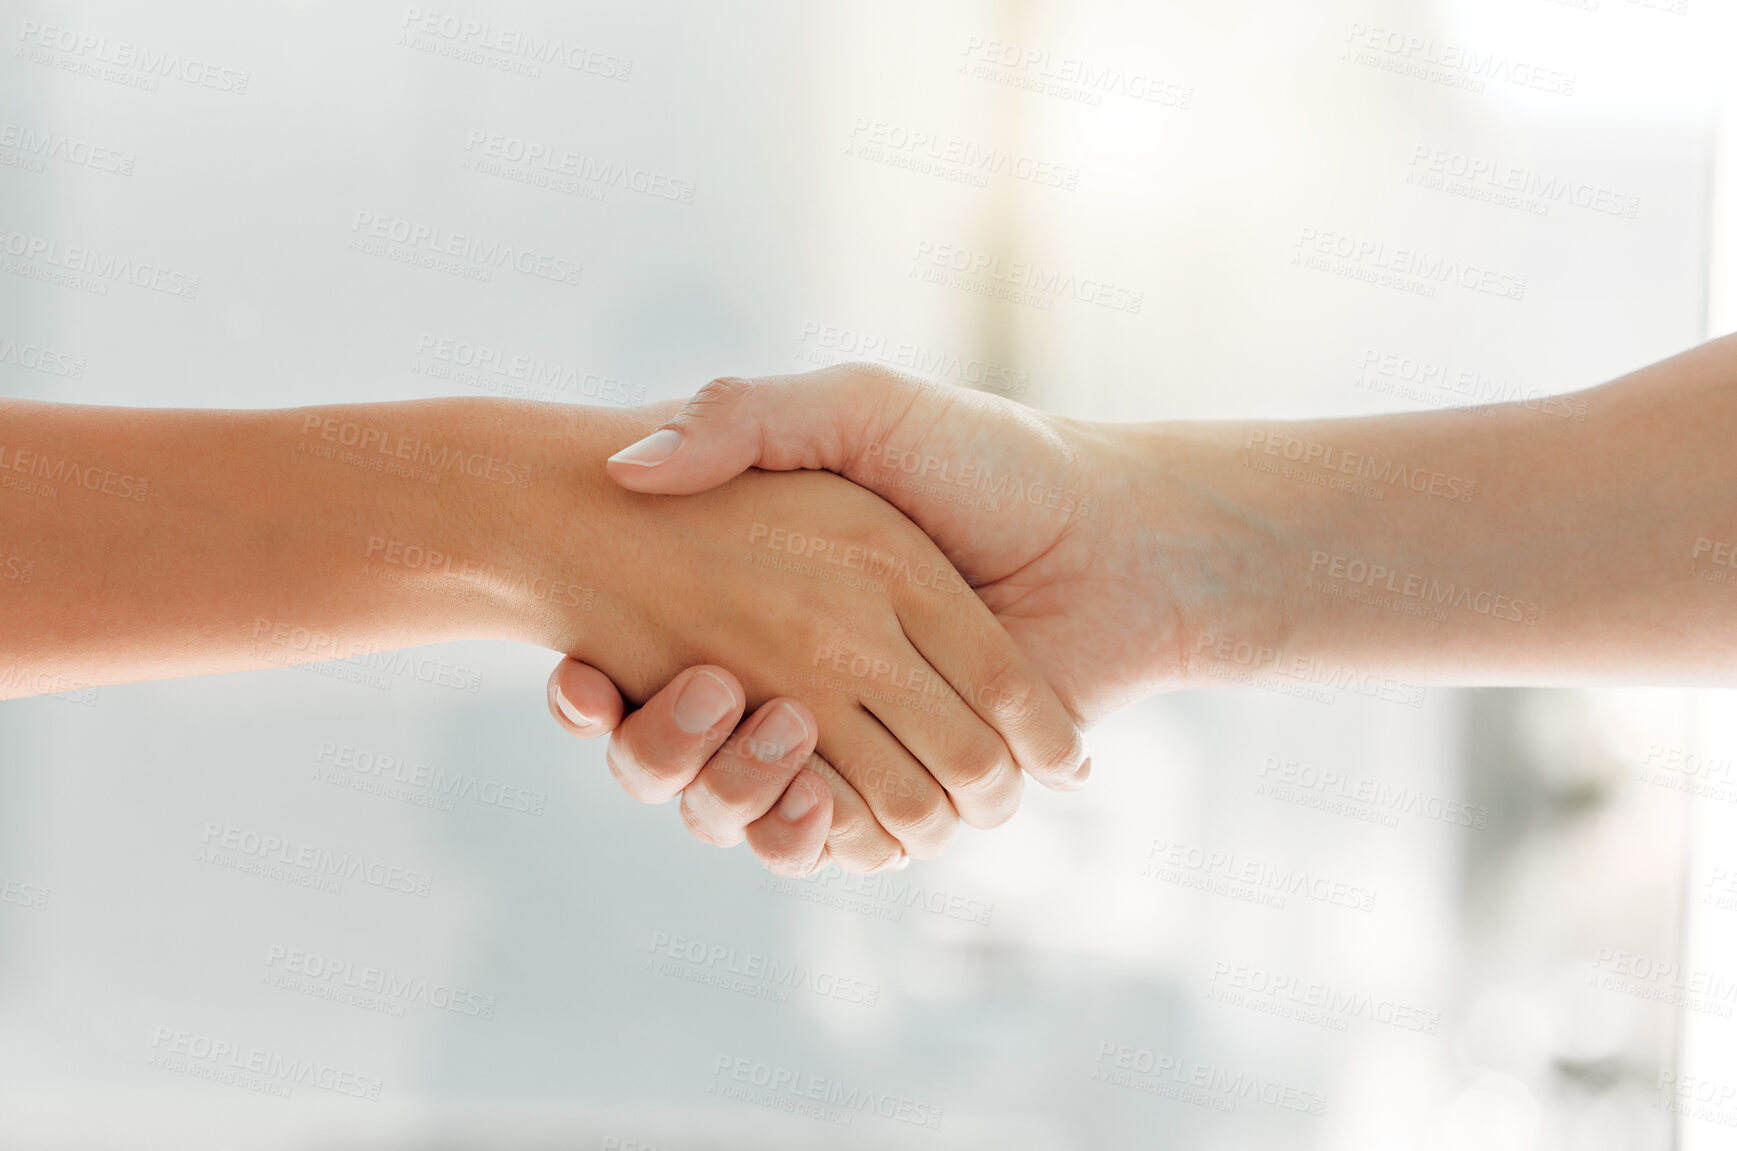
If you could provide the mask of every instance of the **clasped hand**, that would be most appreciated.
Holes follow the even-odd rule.
[[[751,603],[659,604],[661,628],[672,641],[697,626],[735,634],[715,663],[688,668],[664,686],[568,658],[549,678],[550,710],[568,731],[587,739],[613,732],[608,765],[630,795],[650,803],[681,795],[682,816],[696,837],[723,846],[746,839],[769,869],[801,876],[827,859],[850,871],[878,870],[937,853],[953,839],[958,821],[989,828],[1011,816],[1019,795],[1018,767],[1054,789],[1080,787],[1089,773],[1076,727],[1140,693],[1155,650],[1177,647],[1178,619],[1134,593],[1149,565],[1130,540],[1107,547],[1120,493],[1102,477],[1118,474],[1081,427],[986,396],[945,390],[872,367],[845,366],[799,376],[713,382],[661,429],[611,458],[609,475],[625,489],[675,495],[656,510],[694,528],[717,519],[723,491],[756,501],[753,525],[716,558],[779,585]],[[877,521],[871,491],[897,506],[920,528]],[[874,624],[851,634],[836,621],[872,597]],[[1003,653],[984,637],[990,627],[1019,646]],[[748,648],[780,669],[749,673]],[[615,685],[646,704],[630,715]],[[827,704],[812,711],[799,700],[818,691]],[[820,755],[806,759],[818,725]],[[740,473],[752,467],[806,474]],[[740,723],[750,700],[764,701]]]

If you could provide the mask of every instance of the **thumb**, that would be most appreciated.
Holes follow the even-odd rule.
[[[752,467],[774,470],[810,469],[843,472],[876,437],[888,405],[882,390],[897,389],[901,384],[831,369],[800,375],[756,379],[724,378],[710,382],[663,427],[609,458],[606,469],[613,480],[629,490],[658,494],[691,494],[711,489]]]

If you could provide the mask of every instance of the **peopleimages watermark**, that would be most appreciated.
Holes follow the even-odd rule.
[[[1638,776],[1640,782],[1698,797],[1729,803],[1737,803],[1737,762],[1730,758],[1716,758],[1680,748],[1669,748],[1661,744],[1652,744],[1643,758]]]
[[[98,699],[99,688],[79,679],[69,677],[60,671],[49,671],[24,665],[14,661],[0,669],[0,698],[16,698],[22,696],[45,696],[93,707]]]
[[[591,154],[556,145],[474,128],[467,133],[463,168],[483,174],[602,202],[608,189],[623,189],[654,199],[692,205],[696,190],[695,182],[631,164],[606,160]]]
[[[0,581],[20,583],[31,583],[37,562],[10,554],[0,548]]]
[[[992,920],[994,903],[930,887],[919,881],[890,873],[853,875],[835,864],[829,863],[807,878],[789,879],[768,875],[760,876],[756,887],[803,901],[850,911],[873,918],[901,923],[907,910],[920,910],[937,916],[986,927]]]
[[[926,665],[902,667],[895,661],[822,644],[816,651],[810,666],[838,676],[849,676],[870,690],[851,692],[860,697],[911,706],[913,702],[930,705],[918,709],[936,714],[945,714],[940,702],[954,690],[946,680]],[[843,680],[829,681],[818,675],[811,675],[811,684],[848,691],[854,686]],[[891,692],[877,692],[872,689],[885,686]]]
[[[1070,191],[1077,189],[1080,173],[1078,168],[1000,149],[927,129],[914,128],[892,121],[855,115],[847,138],[846,155],[917,173],[978,187],[988,187],[990,175],[1000,175],[1038,185]]]
[[[154,49],[126,40],[44,24],[29,19],[23,21],[17,39],[24,45],[15,58],[152,92],[158,91],[161,80],[178,80],[188,85],[240,96],[247,94],[250,72],[204,61],[175,52]]]
[[[35,449],[0,443],[0,487],[54,499],[63,487],[94,492],[136,502],[144,502],[150,489],[150,481],[100,464],[86,464]]]
[[[1091,1080],[1217,1111],[1234,1113],[1241,1102],[1257,1103],[1278,1110],[1321,1116],[1325,1111],[1326,1095],[1273,1079],[1182,1056],[1169,1055],[1115,1041],[1100,1041]]]
[[[1257,772],[1257,795],[1394,828],[1401,814],[1448,825],[1484,830],[1488,825],[1489,808],[1422,792],[1410,787],[1394,787],[1384,781],[1349,775],[1332,768],[1266,755]]]
[[[1292,265],[1363,281],[1404,292],[1433,298],[1437,287],[1445,283],[1487,296],[1523,302],[1527,279],[1515,273],[1493,269],[1413,248],[1389,246],[1386,242],[1304,225],[1293,245]]]
[[[795,529],[755,522],[750,529],[748,544],[752,547],[785,554],[811,563],[818,563],[847,572],[861,573],[870,582],[897,581],[916,587],[954,595],[973,594],[970,586],[946,560],[920,560],[914,564],[908,559],[868,546]]]
[[[57,239],[0,228],[0,252],[11,258],[0,264],[8,273],[106,297],[110,284],[123,284],[185,299],[197,299],[201,278],[157,264],[145,262],[89,246],[64,243]]]
[[[1287,686],[1323,685],[1421,709],[1426,697],[1426,688],[1373,673],[1366,673],[1348,664],[1338,664],[1312,656],[1294,655],[1237,637],[1202,633],[1188,671],[1210,678],[1293,694]],[[1211,658],[1216,666],[1203,665],[1199,657],[1203,655]]]
[[[310,1086],[337,1095],[378,1102],[383,1087],[381,1079],[314,1059],[289,1057],[272,1050],[214,1037],[205,1033],[163,1025],[155,1028],[147,1062],[152,1066],[193,1077],[285,1098],[291,1097],[294,1086]]]
[[[355,214],[347,247],[357,252],[481,282],[492,282],[494,271],[507,270],[532,278],[568,286],[579,285],[584,264],[566,257],[515,246],[387,214],[358,210]]]
[[[1252,429],[1248,433],[1245,445],[1244,467],[1260,470],[1255,464],[1257,452],[1280,458],[1305,468],[1317,468],[1331,478],[1346,477],[1357,493],[1379,498],[1388,490],[1403,489],[1452,502],[1470,502],[1477,486],[1475,480],[1325,444],[1277,430]]]
[[[1600,185],[1570,179],[1489,157],[1419,143],[1413,147],[1406,182],[1417,186],[1496,204],[1541,216],[1548,215],[1552,206],[1565,204],[1599,214],[1634,219],[1638,214],[1640,199]]]
[[[1699,904],[1725,911],[1737,911],[1737,871],[1725,866],[1717,866],[1712,868],[1704,886],[1706,887]]]
[[[497,998],[448,984],[400,974],[384,967],[365,965],[313,951],[273,943],[267,949],[263,982],[277,988],[402,1017],[405,1005],[419,1004],[430,1009],[488,1021],[494,1019],[498,1004]]]
[[[555,605],[592,609],[596,589],[547,576],[532,576],[510,569],[498,569],[491,561],[458,557],[434,548],[379,536],[370,536],[364,554],[366,558],[396,576],[401,587],[412,588],[420,586],[450,594],[489,599],[504,596],[533,599]]]
[[[444,801],[446,810],[451,810],[452,799],[464,799],[486,807],[538,816],[544,815],[547,793],[482,778],[461,770],[450,770],[363,746],[321,740],[314,754],[314,764],[327,767],[327,782],[334,773],[355,790],[380,790],[389,798],[398,798],[397,790]]]
[[[1721,584],[1737,587],[1737,545],[1700,536],[1696,540],[1691,551],[1688,574],[1702,582]]]
[[[1464,402],[1471,405],[1493,405],[1519,402],[1524,408],[1575,422],[1585,422],[1589,411],[1589,399],[1580,395],[1556,395],[1529,388],[1524,391],[1510,381],[1473,367],[1454,371],[1426,357],[1408,356],[1367,347],[1355,386],[1371,391],[1443,407]],[[1500,414],[1493,406],[1478,406],[1477,415],[1492,419]]]
[[[432,879],[427,873],[360,855],[286,837],[208,820],[204,826],[197,862],[204,862],[222,868],[250,873],[339,894],[343,880],[356,879],[375,888],[426,898],[430,895]]]
[[[0,165],[39,173],[45,171],[45,161],[52,160],[93,171],[128,176],[133,174],[137,159],[135,155],[112,146],[50,130],[40,130],[8,120],[0,122]]]
[[[942,700],[955,694],[979,712],[1013,720],[1029,715],[1033,705],[1030,693],[974,684],[967,681],[951,682],[924,665],[901,666],[895,661],[860,653],[848,646],[822,643],[816,650],[810,668],[850,677],[857,683],[839,679],[827,680],[811,672],[810,683],[865,699],[884,700],[934,714],[946,714]],[[882,685],[900,694],[873,690]],[[901,790],[901,797],[911,793]]]
[[[905,476],[907,490],[932,483],[939,486],[928,490],[945,492],[949,487],[983,497],[970,504],[992,511],[999,510],[1004,500],[1008,506],[1026,505],[1086,517],[1094,504],[1093,497],[1071,488],[1061,488],[1040,478],[1032,478],[1010,470],[997,474],[993,465],[965,457],[942,456],[916,449],[906,449],[874,441],[865,450],[861,462]]]
[[[1037,263],[1017,260],[1004,263],[1001,256],[975,250],[961,245],[925,240],[917,242],[909,277],[934,284],[1048,311],[1058,297],[1119,312],[1139,313],[1144,293],[1089,277],[1082,277]]]
[[[1367,913],[1373,911],[1379,894],[1375,889],[1310,873],[1306,868],[1278,865],[1234,852],[1209,849],[1183,842],[1154,839],[1147,852],[1141,876],[1280,910],[1285,909],[1287,896],[1298,896],[1314,902]]]
[[[415,373],[501,395],[528,399],[571,399],[631,406],[645,403],[646,387],[594,372],[582,372],[570,366],[481,344],[422,331],[418,334],[415,359],[411,370]]]
[[[1029,387],[1029,375],[1024,371],[951,352],[936,350],[916,342],[901,340],[881,334],[811,320],[806,322],[798,339],[797,358],[812,365],[829,366],[852,361],[868,361],[928,377],[986,389],[1010,396],[1023,396]]]
[[[314,411],[304,414],[297,452],[437,485],[442,476],[460,475],[519,488],[530,486],[532,467],[449,443],[438,443],[390,429],[362,424],[331,414]],[[322,450],[320,441],[334,446]]]
[[[45,910],[51,890],[42,886],[13,879],[5,879],[0,885],[0,903],[6,903],[33,910]]]
[[[880,998],[881,985],[800,962],[785,962],[758,952],[737,949],[661,930],[651,932],[645,971],[779,1003],[786,1003],[792,991],[866,1007],[874,1007]]]
[[[408,650],[383,651],[369,641],[358,640],[297,623],[256,616],[251,654],[254,659],[277,666],[318,665],[304,670],[337,678],[350,679],[389,691],[391,683],[371,671],[405,676],[424,683],[478,694],[482,681],[482,673]]]
[[[1484,50],[1462,43],[1351,22],[1344,59],[1376,69],[1482,94],[1491,82],[1567,97],[1574,95],[1577,74],[1515,57],[1504,51]]]
[[[74,354],[49,348],[41,344],[10,337],[0,337],[0,365],[12,365],[23,369],[70,380],[82,380],[86,369],[86,358]]]
[[[1207,1000],[1335,1030],[1347,1032],[1353,1019],[1379,1023],[1403,1031],[1435,1035],[1440,1030],[1441,1014],[1365,993],[1345,990],[1324,982],[1307,980],[1254,965],[1215,960],[1206,994]]]
[[[1534,626],[1540,607],[1538,603],[1450,581],[1443,587],[1441,579],[1358,558],[1314,550],[1303,578],[1303,587],[1374,606],[1404,610],[1403,604],[1410,600],[1428,608],[1450,607],[1488,618]],[[1397,603],[1386,602],[1388,596],[1402,597]],[[1446,619],[1438,613],[1433,619]]]
[[[996,38],[973,36],[968,39],[962,53],[967,59],[958,71],[973,77],[1091,106],[1101,106],[1107,94],[1184,111],[1191,106],[1194,88],[1158,78],[1148,72],[1022,46]]]
[[[1658,960],[1647,956],[1607,947],[1599,947],[1588,980],[1591,986],[1728,1020],[1733,1015],[1733,1001],[1737,999],[1737,979],[1714,970],[1696,969],[1685,973],[1678,962]]]
[[[839,1080],[749,1058],[719,1053],[712,1069],[713,1081],[706,1093],[849,1126],[858,1115],[869,1115],[936,1130],[943,1122],[944,1108],[905,1095],[858,1086],[849,1086]]]
[[[399,25],[403,30],[400,41],[413,49],[535,79],[541,75],[542,66],[553,65],[569,71],[622,82],[629,80],[633,63],[632,59],[534,32],[409,6]]]
[[[1658,1097],[1653,1100],[1653,1109],[1729,1127],[1737,1127],[1737,1084],[1705,1076],[1685,1074],[1673,1069],[1661,1069],[1657,1086]]]

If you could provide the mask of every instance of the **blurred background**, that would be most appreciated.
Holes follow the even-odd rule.
[[[134,1149],[1338,1148],[1713,1148],[1737,1145],[1737,729],[1723,692],[1432,690],[1401,704],[1346,693],[1186,692],[1147,701],[1095,730],[1093,787],[1066,797],[1031,788],[1015,821],[892,877],[774,881],[749,855],[692,841],[672,807],[638,807],[544,711],[551,652],[466,643],[309,668],[94,689],[0,705],[0,1147]],[[606,405],[686,396],[710,378],[865,359],[1095,420],[1330,416],[1522,399],[1550,420],[1589,414],[1552,400],[1737,327],[1730,14],[1715,0],[805,3],[170,3],[0,4],[0,395],[127,406],[279,406],[483,393]],[[1374,248],[1487,271],[1498,292],[1371,267]],[[1355,898],[1277,897],[1234,879],[1244,865],[1306,875]],[[72,246],[166,273],[142,286],[58,267]],[[359,876],[332,883],[282,863],[304,847],[368,861]],[[496,244],[535,255],[523,273],[476,256]]]

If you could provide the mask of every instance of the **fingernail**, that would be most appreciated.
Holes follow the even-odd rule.
[[[903,870],[909,867],[911,862],[911,856],[907,853],[902,853],[898,861],[890,866],[889,870]]]
[[[783,759],[793,749],[805,742],[809,734],[807,725],[799,713],[787,703],[780,703],[762,722],[750,739],[749,744],[756,758],[767,763],[773,763]]]
[[[799,822],[817,806],[818,800],[811,787],[807,785],[797,786],[793,785],[787,791],[778,808],[778,813],[782,819],[792,823]]]
[[[727,684],[713,673],[703,670],[696,673],[684,688],[677,700],[672,713],[676,724],[687,734],[700,734],[714,727],[734,709],[736,702],[733,692]]]
[[[671,457],[683,442],[683,436],[678,430],[666,428],[653,433],[622,450],[610,457],[610,462],[619,462],[648,467],[659,465]]]
[[[564,694],[557,683],[555,690],[555,696],[557,705],[564,716],[572,723],[577,726],[586,727],[595,725],[599,720],[586,715],[575,706]]]
[[[1076,786],[1083,786],[1090,777],[1092,768],[1092,759],[1088,756],[1077,769],[1071,781]]]

